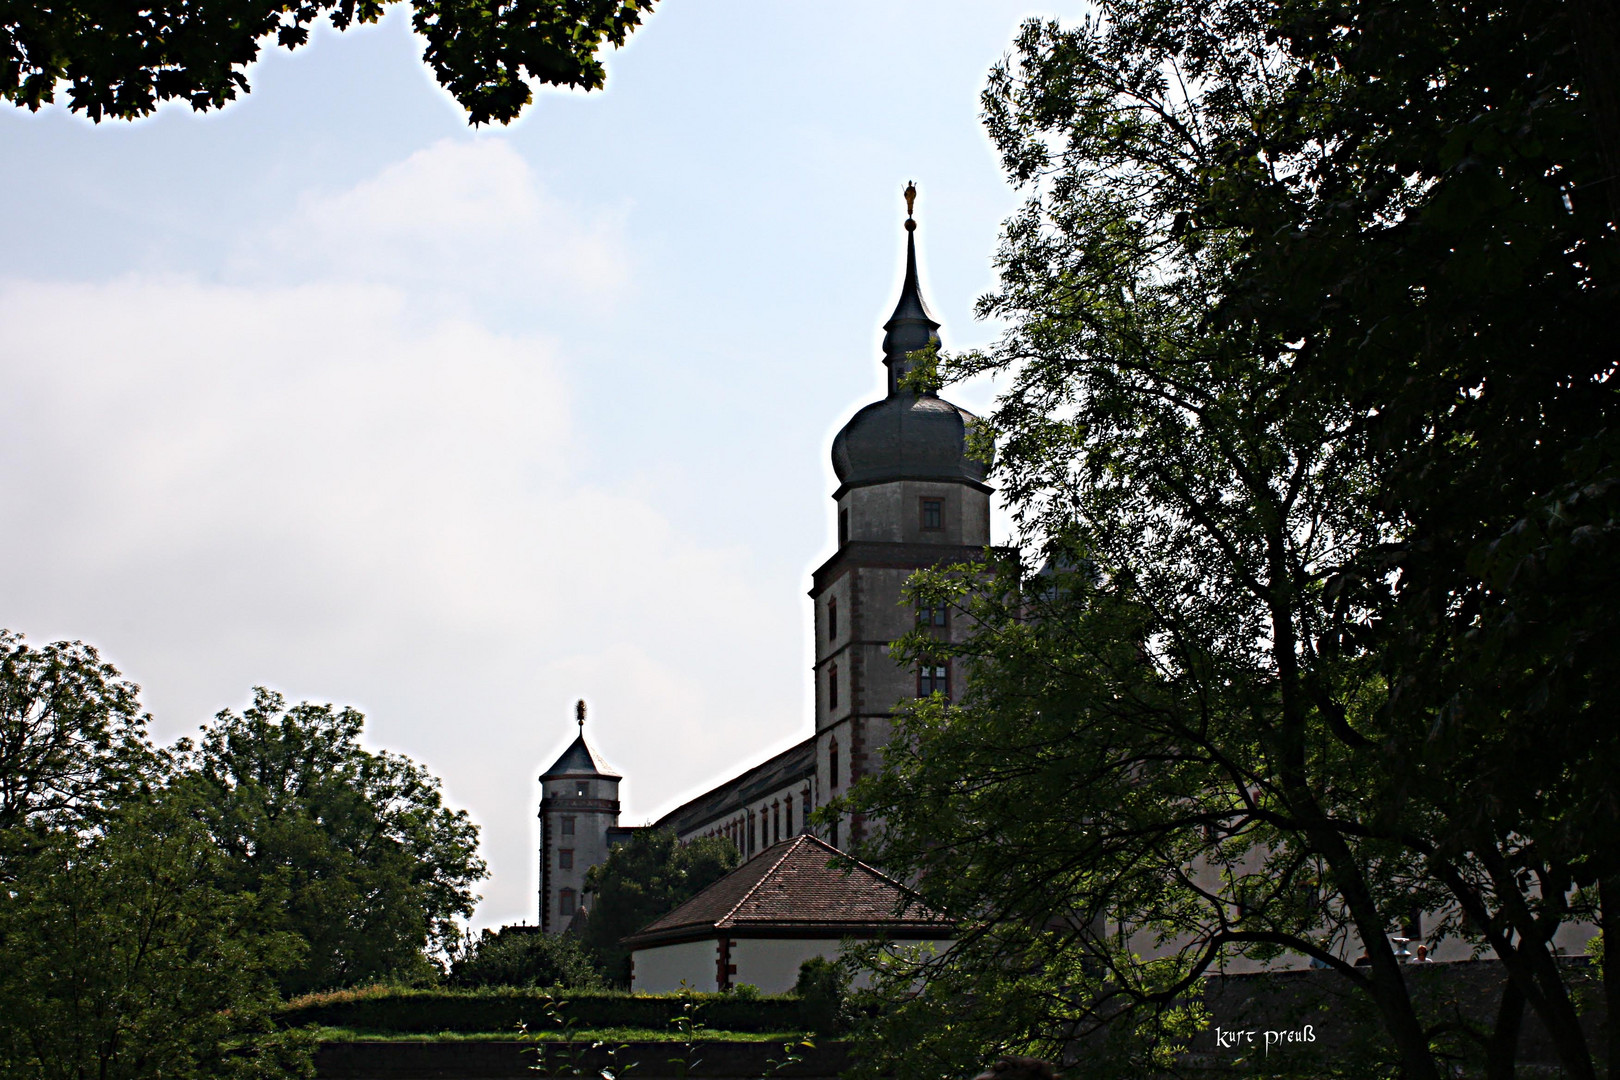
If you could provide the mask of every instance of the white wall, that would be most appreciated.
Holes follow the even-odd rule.
[[[708,992],[717,991],[718,940],[710,939],[633,950],[632,991],[646,993],[666,993],[680,991],[683,979],[688,988]]]
[[[808,939],[767,938],[763,939],[735,939],[731,951],[731,962],[737,967],[732,979],[733,985],[752,984],[765,993],[773,994],[791,991],[797,983],[800,965],[806,960],[819,956],[836,959],[840,951],[842,941],[831,938]]]

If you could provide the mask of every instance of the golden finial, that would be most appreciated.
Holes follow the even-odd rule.
[[[903,193],[907,207],[908,220],[913,216],[914,206],[916,195],[916,190],[914,182],[908,180],[908,184]]]
[[[583,733],[583,727],[586,719],[587,711],[586,703],[583,699],[579,699],[576,704],[576,718],[581,737]]]

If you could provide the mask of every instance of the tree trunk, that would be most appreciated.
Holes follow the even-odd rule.
[[[1609,1080],[1620,1080],[1620,961],[1614,953],[1616,939],[1620,934],[1620,876],[1607,876],[1600,881],[1599,909],[1599,925],[1603,942],[1603,962],[1601,976],[1606,1009],[1608,1072]]]
[[[1517,1053],[1525,1006],[1525,997],[1521,988],[1511,977],[1506,977],[1496,1021],[1486,1045],[1486,1080],[1513,1080]]]

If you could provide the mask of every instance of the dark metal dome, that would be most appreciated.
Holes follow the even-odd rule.
[[[840,492],[849,487],[901,480],[965,481],[986,490],[987,463],[966,456],[966,430],[978,422],[975,416],[931,393],[918,394],[898,385],[910,365],[907,354],[938,343],[938,323],[931,318],[920,294],[915,253],[915,222],[907,217],[907,262],[902,294],[890,319],[885,323],[884,362],[889,370],[889,396],[860,410],[835,437],[832,449],[833,466],[841,483]]]
[[[900,480],[966,481],[986,490],[987,463],[966,456],[966,432],[978,420],[972,414],[932,394],[913,394],[903,390],[861,409],[836,436],[832,448],[833,466],[843,488]]]

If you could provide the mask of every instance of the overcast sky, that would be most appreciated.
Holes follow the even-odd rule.
[[[1030,6],[993,0],[782,3],[665,0],[625,50],[609,55],[606,93],[543,92],[518,124],[475,132],[423,67],[405,14],[268,57],[250,72],[253,93],[215,115],[168,107],[146,122],[90,124],[55,107],[34,115],[0,105],[0,252],[0,623],[41,641],[88,640],[140,685],[158,737],[171,740],[266,685],[294,699],[352,704],[367,714],[367,742],[422,760],[479,823],[491,870],[477,924],[534,919],[536,776],[573,737],[572,701],[589,700],[591,741],[623,775],[624,823],[638,824],[811,733],[808,575],[832,550],[830,438],[852,412],[882,392],[879,340],[903,270],[902,186],[917,180],[923,286],[948,348],[988,343],[996,330],[972,320],[972,301],[992,286],[996,231],[1017,202],[978,123],[978,91]],[[949,396],[982,411],[994,388],[974,385]]]

